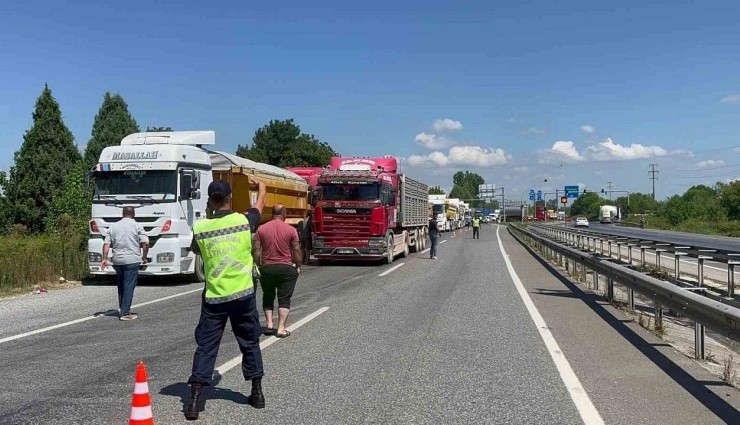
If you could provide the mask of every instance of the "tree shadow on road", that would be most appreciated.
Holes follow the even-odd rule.
[[[241,393],[228,389],[216,387],[220,381],[220,377],[217,373],[212,386],[204,387],[205,399],[203,405],[199,406],[199,411],[205,410],[205,406],[209,400],[224,400],[233,402],[237,404],[247,405],[247,396]],[[184,413],[185,407],[190,398],[190,385],[184,382],[179,382],[163,388],[159,391],[160,395],[179,397],[183,408],[182,412]]]
[[[523,247],[532,254],[534,258],[574,294],[575,298],[579,298],[588,306],[602,319],[685,390],[722,420],[728,423],[740,423],[740,412],[732,405],[710,389],[709,387],[729,389],[735,389],[719,379],[715,381],[698,380],[680,366],[675,363],[657,348],[655,348],[664,344],[654,344],[647,341],[627,325],[632,320],[622,321],[604,307],[610,305],[604,301],[600,295],[592,292],[586,292],[563,275],[528,246],[522,243]]]

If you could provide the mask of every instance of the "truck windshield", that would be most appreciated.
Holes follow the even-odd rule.
[[[324,200],[343,201],[377,201],[380,197],[380,186],[377,184],[357,185],[352,185],[330,184],[322,185],[323,193],[322,197]]]
[[[436,205],[436,204],[432,206],[432,210],[434,215],[444,214],[444,205]]]
[[[173,170],[137,170],[135,171],[122,171],[100,172],[96,174],[93,202],[127,201],[133,200],[138,201],[144,200],[148,202],[174,202],[176,198],[177,186],[177,173]]]

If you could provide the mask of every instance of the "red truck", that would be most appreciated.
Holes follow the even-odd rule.
[[[547,213],[545,201],[536,201],[535,206],[535,211],[534,220],[539,221],[547,221]]]
[[[324,167],[288,167],[287,170],[291,171],[304,179],[308,182],[310,190],[315,190],[318,186],[318,178],[320,174],[324,171]]]
[[[313,252],[320,264],[331,260],[380,260],[391,263],[396,255],[406,256],[411,252],[420,251],[425,248],[428,229],[428,186],[399,173],[397,158],[387,156],[374,158],[362,157],[334,157],[327,168],[319,175],[314,220],[316,233],[313,243]]]

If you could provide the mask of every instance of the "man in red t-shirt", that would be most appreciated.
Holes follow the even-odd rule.
[[[300,270],[300,266],[302,262],[300,244],[297,230],[285,222],[286,216],[286,210],[283,204],[276,204],[272,210],[273,220],[259,227],[255,235],[253,246],[253,257],[261,276],[260,280],[263,293],[263,307],[266,320],[265,334],[274,335],[280,339],[291,335],[285,328],[290,309],[290,303]],[[274,302],[277,294],[278,302],[278,327],[274,329],[273,320]]]

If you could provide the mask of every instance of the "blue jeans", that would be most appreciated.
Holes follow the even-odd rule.
[[[200,383],[206,385],[211,385],[216,361],[222,336],[226,326],[227,320],[231,322],[231,328],[236,338],[242,354],[242,374],[247,381],[263,376],[263,364],[259,341],[262,331],[256,304],[255,294],[239,299],[217,304],[209,304],[202,300],[200,319],[195,331],[195,336],[197,347],[193,360],[192,373],[187,383]]]
[[[430,234],[431,245],[430,252],[430,258],[436,256],[437,254],[437,246],[439,235],[437,234]]]
[[[119,307],[121,317],[130,314],[130,308],[132,303],[134,292],[138,279],[139,263],[133,263],[135,264],[117,265],[112,266],[116,272],[117,280]]]

